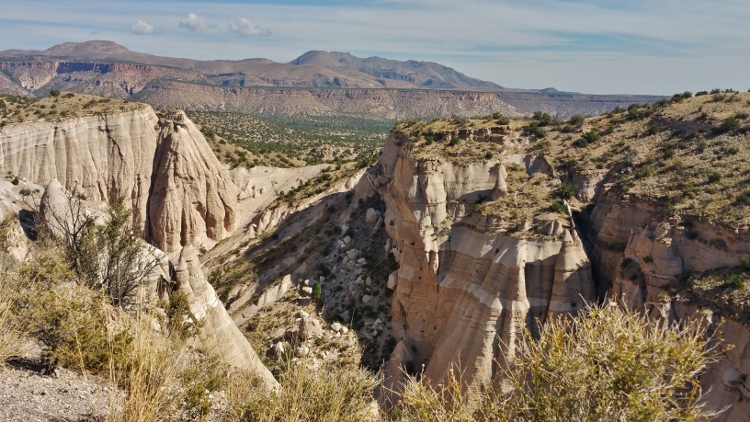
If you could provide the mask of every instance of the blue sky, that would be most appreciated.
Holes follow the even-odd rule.
[[[0,0],[0,49],[45,49],[60,42],[99,39],[113,40],[135,51],[160,55],[204,59],[236,59],[263,57],[282,62],[290,61],[308,50],[346,51],[362,57],[375,55],[388,58],[436,61],[472,76],[516,88],[542,88],[552,86],[561,90],[603,94],[610,93],[663,94],[717,88],[732,88],[744,91],[750,88],[750,0],[498,0],[446,0],[212,1]]]

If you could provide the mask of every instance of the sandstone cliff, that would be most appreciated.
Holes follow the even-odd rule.
[[[212,246],[214,242],[222,240],[235,229],[239,219],[237,208],[237,198],[239,191],[216,158],[200,132],[183,112],[176,112],[167,117],[160,130],[153,162],[153,176],[148,205],[148,220],[147,233],[158,247],[168,252],[176,251],[187,244]]]
[[[203,275],[197,251],[189,244],[182,249],[175,268],[175,277],[177,284],[177,291],[182,292],[187,296],[191,311],[198,321],[202,321],[206,324],[200,332],[200,337],[204,347],[216,352],[227,362],[237,367],[248,370],[258,375],[262,381],[271,389],[279,385],[273,376],[259,359],[256,353],[230,317],[223,305],[216,295],[212,286],[208,283]]]
[[[728,408],[716,421],[745,421],[749,410],[750,332],[750,193],[747,189],[747,164],[750,154],[747,93],[690,99],[679,98],[651,107],[636,107],[578,122],[549,123],[540,112],[532,121],[446,120],[397,124],[370,179],[388,205],[384,221],[400,268],[389,277],[388,286],[395,289],[392,308],[394,333],[400,341],[387,366],[390,388],[398,384],[399,367],[415,373],[424,364],[424,375],[434,383],[444,379],[452,366],[460,366],[466,384],[487,382],[513,354],[513,342],[525,327],[532,336],[545,319],[563,316],[590,303],[608,300],[677,323],[690,319],[705,319],[721,356],[700,378],[710,409]]]
[[[750,233],[732,231],[691,216],[664,218],[658,206],[633,198],[624,201],[609,191],[597,203],[592,216],[592,224],[599,229],[595,239],[595,261],[604,280],[612,282],[611,297],[635,309],[646,309],[654,318],[665,318],[677,322],[690,318],[704,318],[711,327],[722,351],[720,358],[702,377],[703,384],[709,388],[706,404],[717,409],[728,407],[727,411],[714,420],[721,421],[743,421],[750,412],[750,389],[746,382],[746,374],[750,373],[750,328],[746,304],[731,297],[727,298],[726,273],[720,269],[738,266],[750,251]],[[705,287],[701,280],[716,270],[720,280]]]
[[[392,305],[394,334],[400,342],[393,355],[396,362],[414,369],[426,363],[425,375],[434,382],[441,381],[454,366],[462,367],[464,381],[487,382],[498,372],[496,365],[512,355],[512,345],[524,328],[535,331],[538,323],[562,313],[573,312],[596,298],[588,258],[569,219],[561,216],[553,221],[558,228],[544,235],[547,224],[534,222],[522,233],[507,232],[501,218],[477,214],[472,207],[483,198],[500,198],[518,193],[507,189],[505,166],[514,161],[527,162],[531,165],[524,171],[534,172],[533,159],[519,160],[515,157],[465,164],[455,163],[448,159],[416,158],[412,153],[413,143],[403,134],[394,130],[377,166],[370,176],[386,202],[385,227],[391,238],[392,251],[401,266],[388,283],[395,286]],[[390,364],[390,385],[397,385],[399,373]]]
[[[149,105],[118,102],[83,96],[75,96],[58,101],[42,100],[69,113],[69,117],[46,118],[31,122],[16,122],[0,127],[0,167],[11,174],[44,186],[56,178],[64,188],[70,191],[75,189],[84,194],[88,200],[108,202],[117,197],[124,197],[133,211],[134,223],[143,228],[155,245],[166,252],[175,252],[188,243],[209,247],[224,238],[235,229],[239,221],[238,200],[239,190],[218,161],[198,129],[182,112],[175,112],[161,123]],[[253,182],[250,176],[242,179],[246,183]],[[98,105],[86,108],[93,103]]]
[[[125,197],[133,210],[136,223],[144,224],[146,215],[146,205],[152,178],[152,165],[156,143],[158,120],[150,106],[142,105],[130,111],[85,115],[61,121],[42,121],[11,124],[0,128],[0,168],[44,186],[55,177],[66,189],[73,190],[77,185],[91,201],[108,201],[118,196]]]

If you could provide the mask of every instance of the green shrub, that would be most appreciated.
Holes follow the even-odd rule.
[[[18,313],[25,322],[27,331],[46,345],[45,358],[51,365],[58,364],[86,371],[100,372],[107,369],[113,356],[121,354],[132,340],[132,336],[123,328],[117,330],[108,323],[113,310],[104,294],[76,284],[74,276],[68,268],[68,264],[54,247],[35,255],[32,261],[21,268],[20,275],[24,284],[23,288],[24,296],[18,300]]]
[[[552,120],[551,116],[547,113],[541,112],[542,111],[537,111],[533,113],[532,119],[538,122],[538,126],[542,127],[545,126],[549,125],[552,121]]]
[[[662,130],[661,129],[658,125],[654,124],[650,124],[645,133],[647,136],[654,135],[660,132]]]
[[[580,148],[585,148],[590,144],[600,139],[599,134],[594,131],[590,131],[582,134],[580,138],[576,141],[575,141],[573,145]]]
[[[510,118],[505,116],[500,115],[500,116],[496,118],[496,123],[500,125],[506,125],[510,124]]]
[[[675,103],[680,102],[685,99],[691,98],[693,94],[689,91],[686,91],[680,94],[674,94],[671,100],[671,102]]]
[[[641,166],[635,171],[635,176],[640,179],[648,177],[652,175],[653,175],[654,171],[653,166],[649,164],[645,164]]]
[[[197,335],[204,324],[204,321],[198,321],[190,310],[188,299],[184,293],[178,291],[171,294],[169,302],[165,307],[166,317],[166,323],[169,334],[180,340],[184,340]]]
[[[280,378],[280,389],[270,390],[259,382],[255,376],[246,373],[237,375],[229,380],[227,394],[232,420],[254,422],[304,421],[311,422],[374,422],[380,419],[372,407],[373,393],[378,381],[373,375],[363,368],[348,368],[330,364],[316,368],[310,368],[306,365],[290,365]]]
[[[594,131],[588,131],[590,132],[583,133],[581,136],[582,139],[584,139],[590,143],[592,143],[600,139],[600,138],[599,134]]]
[[[50,91],[50,95],[54,97],[59,97],[60,95],[60,91],[58,90],[54,90],[54,89]]]
[[[20,355],[24,352],[23,340],[24,331],[23,326],[17,314],[14,309],[14,304],[18,301],[19,293],[15,281],[4,272],[0,277],[0,369],[8,359]],[[3,247],[5,246],[3,241]]]
[[[708,178],[708,182],[711,183],[716,183],[718,182],[722,179],[722,175],[720,173],[716,172],[713,172],[709,174]]]
[[[556,201],[552,203],[548,209],[548,211],[562,214],[566,214],[566,208],[563,203],[559,201]]]
[[[315,300],[320,300],[322,293],[322,288],[320,283],[319,282],[315,282],[312,288],[312,298]]]
[[[576,115],[571,116],[568,121],[569,124],[574,126],[578,126],[582,125],[585,121],[585,117],[583,115],[579,114],[574,114]]]
[[[557,193],[558,197],[568,200],[574,197],[576,193],[576,186],[571,183],[563,182],[558,186]]]
[[[221,361],[218,355],[214,354],[205,355],[201,354],[198,358],[191,362],[188,362],[180,371],[176,373],[176,378],[179,382],[183,390],[181,395],[187,408],[191,410],[195,417],[199,420],[204,421],[210,412],[212,405],[211,394],[224,389],[227,387],[229,368],[227,364]]]
[[[741,288],[743,287],[745,282],[744,278],[741,274],[735,273],[728,275],[725,282],[725,285],[732,288]]]
[[[538,138],[544,138],[547,134],[547,133],[541,126],[538,121],[531,121],[525,128],[526,132],[529,134],[534,136]]]

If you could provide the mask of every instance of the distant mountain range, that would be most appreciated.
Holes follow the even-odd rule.
[[[60,44],[43,51],[8,50],[0,52],[0,57],[4,60],[54,59],[84,61],[112,61],[178,68],[192,73],[190,79],[221,86],[344,88],[456,89],[461,90],[499,90],[504,88],[496,84],[469,77],[448,67],[433,62],[399,61],[375,57],[362,59],[347,53],[318,51],[310,51],[288,63],[279,63],[264,59],[202,61],[187,59],[162,57],[134,52],[125,47],[110,41],[87,41],[89,42]],[[13,78],[14,74],[5,72],[8,77]],[[22,87],[28,88],[19,80]]]
[[[159,107],[177,107],[190,109],[236,111],[265,115],[330,115],[343,114],[375,120],[393,120],[416,117],[435,117],[448,114],[469,115],[498,111],[516,115],[538,110],[565,116],[576,113],[596,114],[619,105],[656,101],[660,96],[597,96],[561,92],[551,88],[536,90],[508,89],[494,83],[473,78],[434,62],[398,61],[378,57],[362,58],[340,52],[310,51],[286,64],[260,58],[234,61],[223,60],[209,61],[164,57],[134,52],[112,41],[90,41],[80,43],[62,43],[43,51],[27,50],[6,50],[0,52],[0,92],[40,97],[48,94],[51,89],[79,92],[147,102]]]

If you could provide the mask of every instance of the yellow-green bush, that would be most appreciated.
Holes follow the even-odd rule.
[[[380,420],[377,407],[374,405],[372,393],[377,383],[376,377],[365,369],[359,368],[343,368],[330,365],[324,365],[314,370],[303,365],[294,365],[280,378],[281,388],[276,391],[269,391],[251,375],[245,374],[237,376],[229,382],[230,414],[226,416],[228,420],[247,422],[363,422]]]
[[[469,392],[465,397],[451,392],[461,387],[453,377],[437,389],[410,379],[399,407],[394,413],[394,419],[404,421],[438,420],[451,421],[477,420],[484,421],[702,421],[714,414],[713,409],[705,409],[700,402],[701,389],[698,377],[718,354],[700,321],[690,321],[678,326],[662,320],[653,320],[616,306],[589,308],[573,319],[560,319],[547,322],[536,341],[527,331],[525,338],[519,342],[513,362],[491,388]]]

